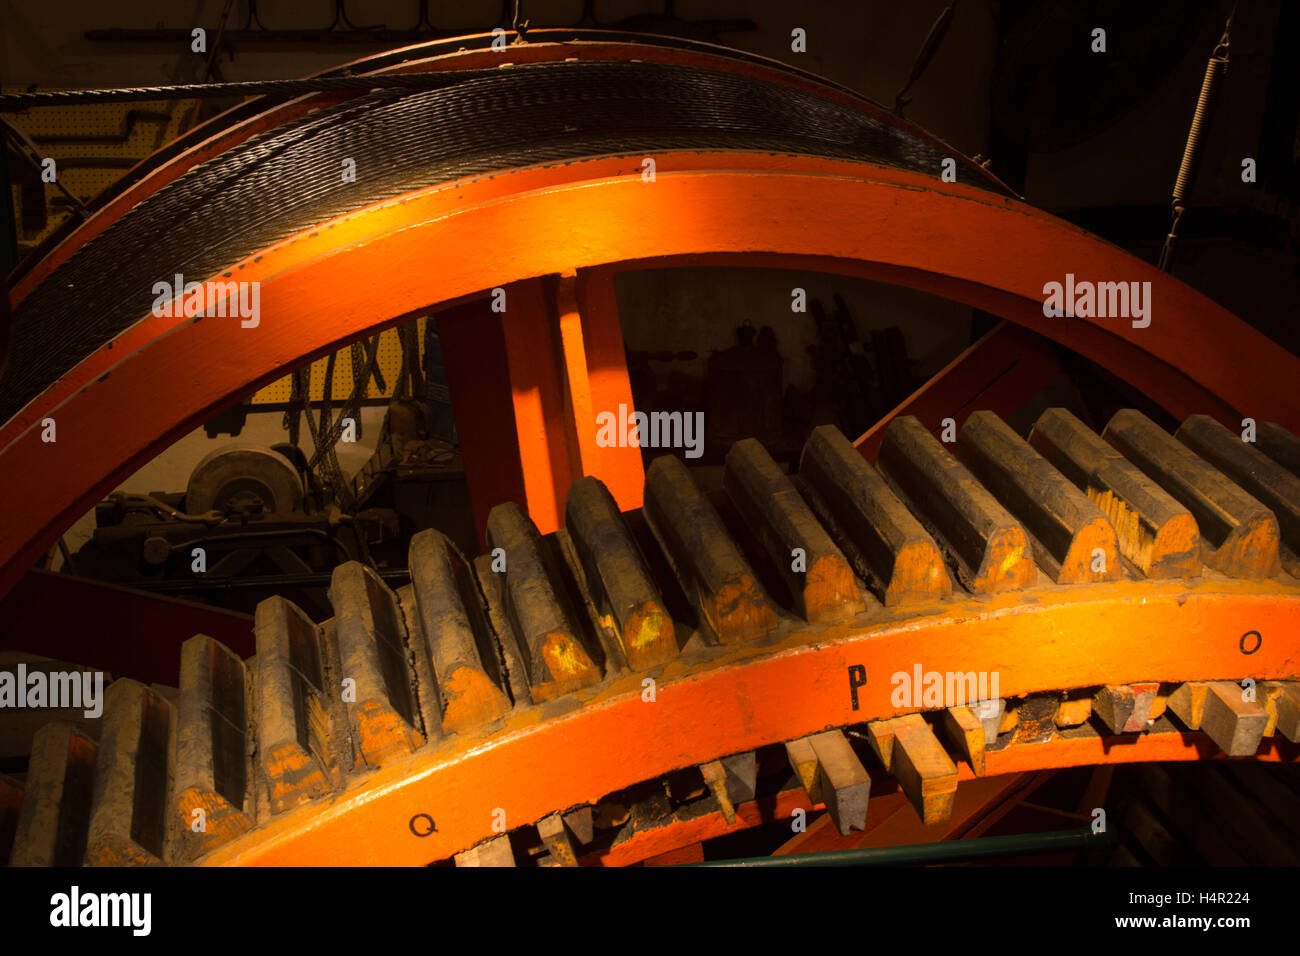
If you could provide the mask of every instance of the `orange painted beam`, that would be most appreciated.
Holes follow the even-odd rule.
[[[618,415],[622,405],[630,415],[635,408],[626,362],[626,354],[615,288],[615,267],[578,270],[573,288],[574,306],[580,319],[582,369],[589,391],[588,407],[591,416],[606,412]],[[583,448],[583,474],[601,478],[622,511],[641,508],[644,483],[644,466],[640,448],[621,446],[599,447],[592,438],[590,450]],[[592,416],[579,424],[581,429],[596,427]]]
[[[553,280],[536,279],[504,285],[506,306],[501,318],[513,405],[520,468],[523,476],[525,501],[521,504],[543,535],[563,526],[564,502],[571,482],[581,475],[581,459],[575,436],[566,386]]]
[[[714,252],[776,255],[788,268],[802,255],[843,262],[841,269],[947,295],[1036,329],[1134,382],[1176,415],[1202,410],[1230,419],[1234,408],[1300,431],[1300,361],[1197,292],[1072,226],[1013,200],[911,173],[851,162],[735,153],[660,154],[656,183],[642,183],[636,158],[605,158],[494,175],[423,190],[343,217],[229,267],[236,280],[261,282],[261,322],[253,329],[234,321],[145,317],[72,370],[0,429],[0,500],[24,503],[0,523],[1,593],[66,527],[123,477],[230,400],[268,383],[303,360],[444,301],[526,278],[633,259]],[[1152,327],[1133,330],[1126,321],[1043,318],[1042,287],[1067,272],[1153,282]],[[41,420],[49,415],[58,421],[58,443],[41,442]],[[1221,362],[1227,347],[1250,362]],[[1228,405],[1199,402],[1205,394],[1220,395]]]
[[[918,619],[882,609],[852,621],[811,629],[790,621],[763,646],[733,645],[708,649],[662,668],[654,703],[642,701],[640,674],[627,674],[570,699],[516,712],[499,728],[453,736],[403,761],[384,767],[332,801],[291,811],[211,855],[206,862],[218,864],[343,864],[368,861],[418,865],[446,857],[492,834],[498,807],[514,827],[685,766],[822,730],[894,715],[890,675],[922,664],[925,670],[998,672],[1000,694],[1010,697],[1052,689],[1149,680],[1204,680],[1249,674],[1258,679],[1296,679],[1300,660],[1300,587],[1216,579],[1187,582],[1118,582],[1085,589],[1049,588],[954,603]],[[1174,734],[1117,743],[1096,738],[1019,746],[987,755],[988,775],[1101,762],[1205,758],[1213,748],[1201,738]],[[852,709],[847,679],[849,666],[868,665],[868,683],[858,689],[860,709]],[[1297,748],[1271,737],[1261,749],[1261,759],[1297,759]],[[413,837],[407,822],[421,812],[437,820],[437,831],[424,839]],[[1259,649],[1247,656],[1240,649],[1240,636],[1250,629],[1264,636]]]
[[[1015,412],[1052,381],[1062,371],[1051,343],[1036,333],[1010,322],[1003,321],[962,352],[911,395],[853,442],[867,460],[875,461],[887,426],[896,416],[916,416],[938,439],[944,418],[952,418],[958,431],[970,413],[977,410],[990,410],[1005,418]]]

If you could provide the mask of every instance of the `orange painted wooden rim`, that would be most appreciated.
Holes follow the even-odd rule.
[[[494,813],[500,809],[509,830],[676,769],[823,730],[914,710],[892,706],[893,673],[912,670],[998,672],[1000,695],[1009,698],[1046,690],[1154,680],[1295,679],[1300,670],[1300,586],[1213,578],[1191,582],[1122,582],[1085,588],[1051,588],[941,605],[929,613],[884,612],[818,629],[791,626],[752,646],[713,648],[704,661],[676,660],[655,672],[655,701],[642,699],[644,674],[626,674],[602,687],[516,712],[498,724],[446,739],[429,750],[381,769],[345,793],[292,810],[204,858],[207,864],[338,865],[378,859],[392,865],[420,865],[449,856],[493,834]],[[989,756],[989,774],[1114,761],[1209,757],[1205,743],[1178,735],[1134,736],[1121,747],[1103,739],[1019,745]],[[852,709],[846,669],[864,664],[869,682],[858,690],[859,710]],[[432,816],[438,831],[415,838],[408,824],[417,813]],[[1295,760],[1297,751],[1270,741],[1264,757]],[[1262,636],[1256,651],[1243,654],[1241,638],[1249,630]]]
[[[706,255],[757,256],[788,268],[809,265],[925,289],[1001,314],[1099,361],[1175,413],[1207,410],[1196,396],[1215,395],[1253,417],[1300,430],[1300,402],[1291,384],[1300,379],[1300,361],[1199,293],[1073,226],[1012,199],[906,172],[851,162],[738,152],[657,153],[658,180],[642,182],[640,156],[586,160],[496,174],[420,190],[328,222],[229,267],[235,280],[261,282],[261,320],[257,329],[243,329],[237,319],[170,319],[147,315],[54,384],[0,429],[0,494],[13,510],[0,527],[0,594],[74,520],[115,484],[214,412],[306,360],[443,302],[518,280],[595,265]],[[1155,304],[1151,328],[1131,329],[1126,320],[1044,319],[1042,287],[1066,274],[1151,282]],[[41,441],[41,421],[56,418],[58,442]],[[1223,362],[1225,351],[1251,356],[1249,362]]]

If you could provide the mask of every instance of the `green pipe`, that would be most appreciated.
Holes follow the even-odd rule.
[[[936,863],[1022,854],[1078,851],[1113,847],[1116,842],[1115,830],[1109,830],[1099,835],[1086,828],[1056,832],[947,841],[903,846],[711,861],[682,865],[710,867],[861,866]]]

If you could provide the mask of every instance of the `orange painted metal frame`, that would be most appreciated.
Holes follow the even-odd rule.
[[[642,700],[641,674],[626,674],[607,685],[515,713],[496,726],[443,740],[436,747],[384,768],[332,801],[319,802],[288,812],[206,858],[212,864],[343,864],[365,862],[418,865],[448,856],[493,834],[494,810],[503,809],[510,829],[681,767],[822,730],[912,710],[893,706],[891,674],[913,670],[998,672],[1000,694],[1012,697],[1043,690],[1146,680],[1295,679],[1300,672],[1300,586],[1216,579],[1191,582],[1120,582],[1081,589],[1055,587],[945,605],[919,617],[888,611],[819,629],[785,627],[764,644],[711,649],[705,660],[680,659],[658,670],[655,702]],[[1060,739],[1047,744],[1019,745],[988,755],[988,774],[1108,762],[1209,758],[1218,749],[1197,735],[1140,735],[1119,744],[1107,738]],[[846,669],[866,665],[869,683],[859,689],[860,710],[851,707]],[[1258,758],[1296,760],[1300,749],[1272,737]],[[426,838],[413,838],[407,822],[419,812],[433,816],[438,830]],[[1249,629],[1263,635],[1258,651],[1243,655],[1239,639]]]
[[[980,338],[854,441],[855,447],[869,460],[875,461],[888,424],[897,416],[916,416],[936,437],[940,437],[943,419],[951,417],[959,430],[972,411],[988,409],[1006,418],[1020,408],[1058,375],[1062,370],[1049,341],[1023,327],[1004,321]]]
[[[701,254],[865,276],[945,295],[1033,328],[1135,382],[1176,416],[1205,411],[1229,420],[1240,410],[1300,431],[1299,359],[1188,287],[1076,228],[1014,200],[912,173],[851,162],[732,152],[659,153],[657,181],[641,181],[639,157],[614,157],[536,167],[424,189],[339,218],[230,267],[235,279],[261,282],[261,324],[247,330],[236,320],[145,317],[94,353],[0,428],[0,500],[23,504],[0,525],[0,593],[79,515],[127,474],[234,398],[273,380],[302,361],[445,302],[510,282],[585,267],[628,262],[701,261]],[[1153,282],[1153,323],[1135,330],[1126,322],[1043,318],[1042,287],[1067,273]],[[41,442],[41,420],[49,415],[58,421],[58,442]]]

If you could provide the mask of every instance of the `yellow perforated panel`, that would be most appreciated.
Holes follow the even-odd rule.
[[[378,355],[378,364],[386,385],[386,391],[381,392],[372,378],[365,398],[372,399],[386,398],[393,394],[401,366],[401,347],[396,329],[389,329],[381,334]],[[332,390],[332,400],[337,403],[350,395],[352,388],[352,370],[350,350],[346,348],[337,353]],[[290,376],[286,376],[257,392],[251,399],[252,405],[284,403],[290,401],[292,392]],[[324,357],[312,364],[310,399],[317,402],[323,399],[325,374],[327,361]],[[424,331],[427,318],[416,319],[418,332],[417,339],[422,352]]]
[[[33,141],[43,156],[55,159],[58,180],[75,196],[86,203],[120,178],[129,168],[190,127],[197,113],[198,100],[163,101],[114,104],[96,104],[36,107],[9,118],[11,122]],[[34,247],[69,215],[66,198],[53,182],[44,185],[47,222],[43,230],[18,235],[19,244],[28,248]],[[13,184],[13,202],[20,230],[23,221],[21,191]],[[5,92],[23,92],[19,87],[4,87]]]

